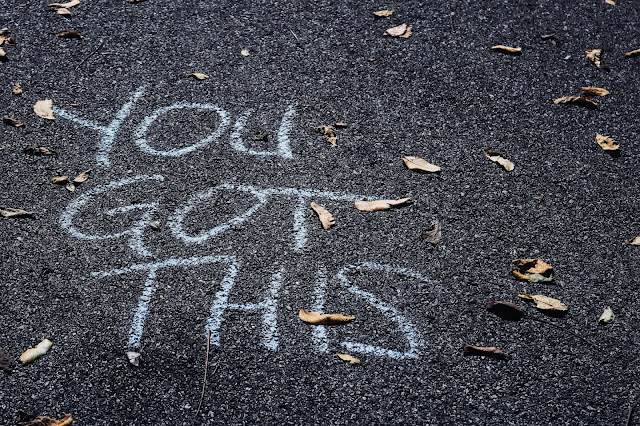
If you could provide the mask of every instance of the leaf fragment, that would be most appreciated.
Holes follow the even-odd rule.
[[[509,161],[506,156],[496,151],[488,149],[484,149],[485,156],[491,161],[496,163],[503,167],[507,171],[513,171],[515,167],[513,162]]]
[[[56,37],[64,38],[77,39],[82,39],[83,37],[81,34],[75,31],[71,30],[63,30],[55,34]]]
[[[381,10],[379,11],[373,12],[373,15],[377,17],[382,17],[382,18],[391,16],[395,11],[396,10]]]
[[[517,279],[536,283],[539,282],[549,282],[553,281],[553,267],[540,259],[517,259],[512,261],[516,268],[511,272]]]
[[[384,34],[389,36],[403,38],[409,38],[412,34],[412,27],[407,25],[403,23],[403,24],[387,29]]]
[[[7,56],[6,55],[6,51],[2,48],[0,46],[0,60],[6,60]]]
[[[187,74],[188,77],[192,77],[198,80],[203,80],[211,78],[209,77],[211,76],[202,73],[196,72],[191,73]]]
[[[138,3],[140,3],[146,0],[127,0],[129,4],[130,3],[133,4]]]
[[[51,179],[53,183],[60,184],[64,183],[68,181],[69,177],[69,176],[64,175],[66,176],[52,177]]]
[[[385,200],[365,201],[361,201],[355,202],[355,206],[358,210],[372,212],[384,210],[387,210],[393,207],[398,207],[406,205],[406,204],[413,199],[409,197],[396,200]]]
[[[430,163],[423,159],[419,157],[411,156],[402,156],[405,166],[412,170],[417,170],[432,173],[440,172],[441,168],[438,166]]]
[[[601,148],[606,151],[618,151],[620,147],[613,138],[596,133],[596,141]]]
[[[52,346],[52,342],[48,339],[44,339],[35,347],[27,350],[21,355],[19,359],[22,364],[28,364],[32,362],[46,354]]]
[[[311,202],[311,206],[313,210],[317,213],[324,229],[328,229],[336,223],[331,213],[327,209],[320,205],[314,202]]]
[[[555,38],[555,34],[543,34],[542,36],[541,34],[541,39],[544,40],[553,39]]]
[[[616,2],[613,0],[605,0],[605,3],[613,6],[616,6]]]
[[[66,3],[52,3],[47,5],[48,7],[63,8],[68,9],[78,5],[81,4],[81,0],[72,0]]]
[[[50,120],[55,120],[53,113],[53,104],[51,99],[47,99],[43,100],[38,100],[34,105],[33,109],[36,114],[37,115],[42,118]]]
[[[566,104],[571,103],[591,109],[597,108],[597,103],[591,99],[585,96],[565,96],[563,97],[557,98],[553,100],[553,104]]]
[[[0,205],[0,217],[7,218],[15,217],[16,218],[29,217],[33,217],[34,213],[19,209],[7,207]]]
[[[68,426],[72,424],[73,420],[71,414],[67,414],[66,416],[61,419],[56,419],[44,416],[29,415],[22,412],[18,412],[18,417],[16,421],[17,426]]]
[[[601,69],[601,61],[602,49],[589,49],[585,51],[586,57],[586,58],[598,68]]]
[[[348,127],[348,124],[344,122],[336,122],[338,123],[334,123],[334,127],[337,128],[344,128]]]
[[[250,52],[246,49],[242,49],[241,51],[241,55],[245,57],[246,57],[250,56]]]
[[[624,243],[628,245],[631,245],[640,246],[640,236],[637,236],[635,237],[625,241]]]
[[[313,127],[313,130],[318,133],[322,134],[329,143],[333,146],[337,146],[337,135],[333,126],[327,125],[320,125],[322,126]]]
[[[610,94],[610,93],[607,89],[596,87],[582,87],[581,89],[583,93],[584,96],[605,96]]]
[[[53,150],[43,146],[29,146],[25,148],[24,147],[23,152],[27,154],[39,156],[44,155],[57,155],[57,152]]]
[[[484,356],[499,359],[506,359],[506,356],[503,351],[500,350],[496,347],[487,347],[475,346],[464,344],[462,349],[464,356]]]
[[[536,308],[543,311],[549,311],[566,312],[569,306],[559,300],[547,296],[541,295],[530,295],[526,294],[518,296],[527,301],[532,301],[536,303]]]
[[[624,56],[630,58],[640,55],[640,49],[636,49],[625,53]]]
[[[508,54],[515,55],[521,55],[522,51],[522,47],[513,47],[502,45],[495,45],[491,47],[492,50]]]
[[[84,183],[85,181],[89,179],[89,176],[92,170],[93,169],[89,169],[76,176],[72,181],[73,183],[77,185]]]
[[[27,123],[25,121],[21,121],[13,117],[10,117],[5,115],[4,117],[3,115],[3,123],[9,126],[16,127],[16,128],[20,127],[24,127]]]
[[[70,11],[68,9],[64,8],[60,8],[56,10],[56,14],[67,17],[69,17],[72,15]]]
[[[521,308],[514,304],[510,302],[500,301],[492,301],[487,304],[487,309],[492,313],[503,319],[511,321],[519,321],[524,316],[524,312]]]
[[[599,316],[598,321],[598,323],[603,323],[608,324],[613,322],[615,318],[615,316],[613,310],[608,305],[608,307],[604,309],[603,313]]]
[[[337,353],[336,355],[341,359],[345,361],[347,361],[351,364],[360,364],[361,362],[360,360],[352,356],[347,354]]]
[[[432,225],[431,229],[427,229],[423,230],[421,234],[421,238],[425,241],[434,245],[441,241],[442,237],[441,232],[441,226],[440,222],[436,220]]]
[[[313,325],[328,325],[341,324],[355,319],[355,316],[347,316],[340,314],[324,314],[307,310],[308,309],[301,309],[299,312],[299,318],[303,321]]]

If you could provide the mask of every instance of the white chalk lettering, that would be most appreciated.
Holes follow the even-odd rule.
[[[276,155],[288,159],[292,159],[293,155],[290,146],[289,136],[292,125],[292,121],[295,115],[295,110],[293,106],[289,106],[285,112],[277,135],[278,145],[274,151],[257,151],[247,148],[242,138],[242,134],[245,129],[246,123],[253,111],[252,109],[245,111],[236,121],[234,125],[234,129],[230,137],[231,146],[238,151],[253,155],[262,156]]]

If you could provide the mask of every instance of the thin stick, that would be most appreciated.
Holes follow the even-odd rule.
[[[203,401],[205,393],[206,383],[207,379],[208,365],[210,349],[211,330],[208,330],[207,344],[206,355],[205,366],[204,379],[203,383],[201,396],[196,414],[197,415],[200,411]]]
[[[626,426],[630,426],[632,417],[633,409],[633,405],[630,404],[629,406],[628,415],[626,421]]]
[[[576,333],[560,325],[544,319],[536,318],[529,317],[529,319],[539,322],[543,323],[548,324],[568,333],[580,339],[591,346],[598,347],[596,344],[590,341]]]
[[[289,30],[293,35],[298,42],[300,42],[300,41],[297,35],[289,28]]]
[[[76,70],[91,57],[95,54],[103,47],[104,43],[105,42],[101,40],[101,42],[97,49],[92,52],[87,56],[76,66],[75,70]]]

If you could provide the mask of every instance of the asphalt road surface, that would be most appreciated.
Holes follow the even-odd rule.
[[[626,58],[623,53],[640,48],[638,1],[619,0],[615,6],[600,0],[399,1],[394,3],[309,1],[83,1],[64,18],[44,1],[5,0],[0,9],[0,27],[8,27],[17,42],[3,44],[7,60],[0,62],[0,114],[27,121],[25,127],[0,126],[0,205],[35,212],[34,218],[1,218],[0,349],[13,360],[46,337],[54,343],[50,351],[37,361],[0,374],[0,424],[14,425],[18,411],[59,418],[70,412],[78,425],[307,424],[623,425],[639,400],[638,346],[640,342],[639,248],[623,242],[640,234],[639,58]],[[554,266],[554,283],[528,283],[511,277],[512,259],[540,258]],[[543,293],[570,306],[565,318],[548,318],[517,295]],[[301,308],[356,316],[355,321],[339,326],[315,327],[297,318]],[[554,98],[579,94],[582,86],[605,87],[611,95],[593,98],[598,108],[552,104]],[[504,321],[485,309],[490,300],[514,301],[527,312],[519,322]],[[354,201],[413,197],[409,206],[367,213],[354,208]],[[437,174],[421,174],[404,167],[402,155],[419,156],[443,169]],[[499,347],[508,359],[463,356],[462,344]],[[53,176],[76,176],[89,168],[91,177],[72,192],[50,181]],[[343,122],[335,148],[311,127]],[[484,157],[484,147],[501,152],[516,165],[511,173]],[[325,231],[309,203],[323,204],[334,216],[336,225]],[[595,133],[611,136],[621,145],[619,155],[610,155],[595,142]],[[35,101],[52,99],[55,121],[34,115]],[[436,220],[442,225],[442,240],[434,246],[420,237]],[[384,36],[386,29],[405,23],[413,28],[410,38]],[[199,413],[208,331],[211,335],[208,376]],[[58,154],[40,157],[22,151],[27,146],[46,146]],[[585,49],[603,49],[600,69],[585,58]],[[597,318],[608,305],[617,316],[612,324],[597,324]],[[520,56],[490,50],[496,44],[522,47]],[[360,365],[345,363],[335,353],[346,353],[361,359]],[[55,37],[65,28],[80,33],[83,39]],[[130,364],[125,352],[140,353],[138,368]],[[372,11],[396,9],[389,18],[375,18]],[[186,75],[194,71],[211,77],[202,81]],[[11,93],[18,81],[24,93]]]

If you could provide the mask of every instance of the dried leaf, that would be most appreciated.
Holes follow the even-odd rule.
[[[374,16],[379,17],[388,17],[392,15],[395,11],[396,10],[382,10],[374,12],[373,11]]]
[[[640,236],[636,236],[635,238],[632,238],[624,242],[626,244],[631,245],[640,246]]]
[[[42,118],[51,120],[55,120],[53,113],[53,104],[51,99],[44,100],[38,100],[34,105],[33,109],[36,114],[37,115]]]
[[[56,37],[65,38],[78,39],[82,39],[83,37],[81,34],[75,31],[71,30],[64,30],[55,34]]]
[[[605,3],[610,5],[615,6],[616,4],[616,2],[612,0],[605,0]]]
[[[129,363],[134,366],[137,367],[139,366],[141,354],[138,352],[131,351],[127,351],[126,353]]]
[[[423,230],[421,234],[421,238],[427,242],[435,245],[436,244],[441,241],[442,236],[441,235],[441,227],[440,222],[436,220],[433,224],[431,229]]]
[[[34,213],[32,212],[25,211],[25,210],[6,207],[0,205],[0,217],[9,218],[14,217],[18,218],[25,217],[33,217]]]
[[[26,123],[25,121],[21,121],[12,117],[7,116],[3,116],[3,123],[10,126],[15,127],[23,127],[27,124]]]
[[[46,147],[40,146],[29,146],[25,148],[24,147],[23,152],[27,154],[40,156],[41,155],[57,155],[57,152]]]
[[[337,135],[333,126],[321,125],[323,126],[313,127],[313,130],[325,136],[325,139],[333,146],[337,146]]]
[[[243,49],[242,51],[241,49],[241,55],[245,57],[248,57],[250,54],[248,50],[247,49]]]
[[[506,171],[510,171],[514,170],[514,164],[509,160],[502,154],[498,152],[488,149],[484,149],[485,155],[489,160],[502,166]]]
[[[301,309],[299,312],[299,318],[303,321],[315,325],[328,325],[339,324],[347,322],[356,318],[353,316],[347,316],[340,314],[324,314],[307,310],[308,309]]]
[[[555,34],[543,34],[545,35],[541,35],[541,39],[544,40],[553,39],[555,38]]]
[[[23,92],[23,90],[20,84],[21,83],[16,83],[13,89],[12,88],[12,93],[15,95],[21,95]]]
[[[462,349],[464,356],[485,356],[493,358],[502,359],[506,359],[506,355],[500,350],[496,347],[485,347],[475,346],[464,344]]]
[[[619,150],[619,146],[615,141],[615,140],[608,136],[604,136],[598,133],[596,133],[596,141],[604,151],[615,151]]]
[[[9,373],[10,373],[14,370],[15,364],[14,360],[10,357],[9,357],[7,353],[0,349],[0,369],[1,369]]]
[[[24,413],[20,412],[16,421],[17,426],[68,426],[72,424],[73,420],[71,414],[67,414],[64,418],[60,419],[54,419],[49,417],[43,416],[28,415]]]
[[[598,68],[600,69],[601,67],[601,61],[602,49],[589,49],[585,51],[586,57],[586,58]]]
[[[68,9],[64,8],[60,8],[56,10],[56,13],[59,15],[69,17],[72,15],[70,11]]]
[[[557,98],[553,100],[553,104],[563,104],[572,103],[592,109],[597,108],[597,103],[587,97],[583,96],[565,96],[563,97]]]
[[[549,282],[553,281],[553,267],[550,265],[539,259],[516,259],[511,262],[518,268],[512,271],[512,273],[517,279],[536,283],[539,282]]]
[[[613,310],[609,307],[607,307],[603,312],[598,319],[598,323],[603,323],[608,324],[613,322],[615,318],[615,316]]]
[[[68,182],[65,186],[66,189],[70,192],[75,192],[76,187],[74,183],[72,182]]]
[[[324,229],[328,229],[336,223],[331,213],[322,206],[314,202],[311,202],[311,206],[313,210],[317,213]]]
[[[582,87],[581,90],[583,91],[583,95],[586,96],[605,96],[610,94],[611,93],[607,90],[603,88],[593,87]]]
[[[412,27],[411,27],[406,24],[403,24],[387,29],[384,34],[388,35],[393,37],[408,38],[412,35]]]
[[[336,122],[338,123],[334,123],[334,127],[337,128],[345,128],[349,125],[347,123],[341,122]]]
[[[501,301],[492,301],[487,304],[487,309],[492,313],[503,319],[511,321],[518,321],[524,316],[524,312],[521,308],[514,304],[509,302]]]
[[[211,76],[202,73],[196,72],[192,73],[187,74],[188,77],[192,77],[198,80],[203,80],[211,78],[209,77]]]
[[[19,359],[22,364],[27,364],[32,362],[44,355],[48,352],[52,345],[51,341],[47,339],[44,339],[35,347],[27,350],[21,355]]]
[[[406,166],[410,169],[414,170],[418,170],[431,173],[440,172],[441,168],[438,166],[434,165],[419,157],[411,156],[403,156],[402,158]]]
[[[58,177],[55,177],[51,178],[52,182],[58,184],[64,183],[69,180],[69,176],[62,176]]]
[[[81,3],[80,0],[72,0],[66,3],[53,3],[46,5],[49,7],[64,8],[68,9],[78,5]]]
[[[523,299],[530,301],[536,302],[536,308],[545,311],[551,311],[566,312],[568,309],[568,305],[556,299],[542,295],[518,295]]]
[[[6,60],[6,51],[2,48],[0,46],[0,59],[4,60],[5,58]]]
[[[130,3],[134,4],[136,3],[140,3],[146,0],[127,0],[129,4]]]
[[[625,56],[630,58],[633,57],[640,55],[640,49],[635,49],[637,50],[634,50],[627,52],[624,54]]]
[[[490,48],[495,51],[496,51],[513,55],[519,55],[523,52],[521,47],[513,47],[502,45],[495,45]]]
[[[89,179],[89,174],[91,173],[92,169],[88,169],[77,176],[72,180],[73,183],[77,185],[84,183],[85,181]]]
[[[347,361],[351,364],[360,364],[360,360],[354,357],[347,354],[345,354],[337,353],[336,355],[341,359],[345,361]]]
[[[160,230],[161,226],[161,225],[160,221],[155,220],[150,222],[149,223],[149,227],[156,231]]]
[[[385,200],[365,201],[361,201],[355,202],[355,206],[358,210],[372,212],[384,210],[387,210],[393,207],[399,207],[404,205],[413,199],[410,197],[405,198],[396,200]]]

